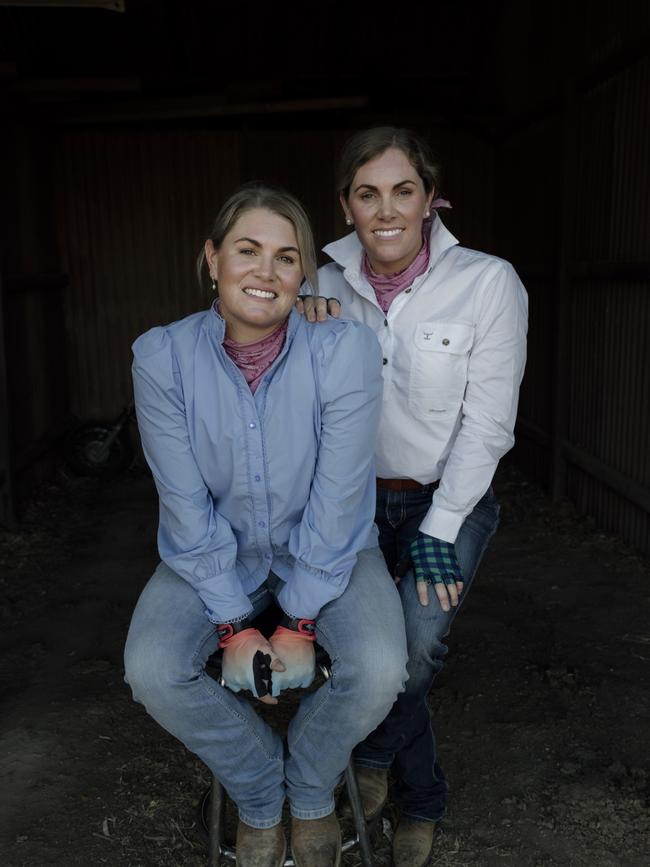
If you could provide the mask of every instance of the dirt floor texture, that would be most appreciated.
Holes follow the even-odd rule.
[[[501,527],[449,638],[451,655],[430,696],[443,766],[451,782],[451,811],[436,833],[433,865],[635,867],[650,864],[650,793],[649,564],[575,514],[569,505],[553,505],[512,470],[505,470],[496,484],[502,507]],[[196,828],[196,804],[210,777],[201,763],[155,724],[132,699],[123,681],[122,650],[133,606],[155,563],[156,497],[148,474],[136,469],[111,482],[65,478],[43,489],[16,530],[0,532],[2,684],[3,699],[0,734],[0,866],[5,867],[63,867],[173,865],[205,867],[207,850]],[[390,806],[374,842],[378,867],[389,865]],[[346,867],[360,863],[352,852],[344,857]],[[284,704],[284,716],[292,712],[290,698]]]

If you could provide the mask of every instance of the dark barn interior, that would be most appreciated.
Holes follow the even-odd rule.
[[[300,197],[312,217],[318,248],[345,232],[333,178],[337,155],[350,131],[388,122],[425,133],[444,166],[443,193],[454,205],[442,218],[464,245],[511,260],[530,294],[529,353],[513,450],[502,473],[503,529],[484,567],[485,583],[450,639],[454,658],[432,696],[453,775],[454,811],[435,848],[440,865],[640,865],[647,862],[648,814],[647,718],[650,694],[639,682],[649,658],[647,559],[650,543],[650,6],[641,0],[552,3],[508,0],[397,4],[230,4],[196,0],[0,3],[0,96],[3,118],[0,220],[0,501],[7,689],[3,865],[203,864],[205,857],[190,828],[202,770],[132,704],[121,681],[120,650],[132,606],[155,561],[155,502],[142,460],[114,479],[80,479],[62,464],[66,439],[82,423],[115,419],[131,398],[130,345],[139,333],[207,306],[207,293],[197,285],[193,263],[220,202],[240,183],[255,177],[281,183]],[[528,738],[525,727],[548,717],[548,728]],[[110,576],[119,568],[129,579],[120,591]],[[519,758],[494,760],[501,749]],[[561,824],[579,812],[581,825]],[[550,587],[561,597],[549,606]]]

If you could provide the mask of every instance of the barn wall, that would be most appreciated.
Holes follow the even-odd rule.
[[[67,132],[60,137],[57,161],[58,199],[58,232],[64,266],[70,277],[65,296],[65,338],[72,410],[81,418],[106,418],[116,414],[130,397],[130,344],[138,334],[155,324],[168,322],[207,306],[210,294],[200,290],[195,276],[194,261],[221,201],[241,182],[255,178],[283,184],[302,200],[312,217],[318,247],[345,233],[335,190],[335,160],[348,131],[342,130],[294,132],[268,131],[202,132],[132,132],[104,130]],[[466,244],[484,249],[492,247],[494,162],[492,146],[466,133],[441,130],[429,132],[446,167],[446,188],[455,208],[444,218]]]
[[[522,274],[530,294],[531,309],[529,362],[521,399],[516,458],[526,471],[550,487],[556,496],[569,496],[583,512],[593,515],[601,527],[619,534],[643,551],[650,551],[650,465],[648,457],[650,406],[650,58],[642,52],[616,53],[609,63],[592,47],[600,64],[566,82],[561,101],[507,137],[499,151],[498,187],[507,191],[499,215],[500,239]]]

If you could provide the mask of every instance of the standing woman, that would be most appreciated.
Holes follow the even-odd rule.
[[[434,209],[449,203],[436,199],[440,173],[425,142],[407,130],[383,126],[355,134],[346,144],[340,161],[338,187],[345,219],[355,231],[323,248],[333,261],[319,270],[320,293],[340,299],[342,316],[370,325],[380,340],[383,356],[384,394],[376,457],[378,499],[376,517],[382,551],[390,571],[398,582],[405,615],[409,653],[409,681],[385,721],[354,751],[367,815],[377,814],[387,798],[387,772],[391,767],[397,780],[394,794],[401,814],[392,849],[396,867],[419,867],[430,860],[435,822],[446,814],[448,785],[438,762],[426,697],[448,651],[444,640],[497,525],[499,508],[490,485],[499,460],[512,446],[519,387],[524,372],[527,313],[526,292],[509,262],[459,246]],[[309,320],[325,319],[325,303],[305,303]]]
[[[209,765],[238,806],[237,863],[241,867],[277,867],[284,864],[286,845],[280,821],[285,795],[291,806],[293,858],[299,867],[339,867],[341,846],[332,793],[355,745],[386,716],[405,680],[406,646],[400,599],[379,551],[373,522],[375,499],[373,459],[367,443],[374,443],[381,402],[381,358],[375,335],[360,323],[333,322],[315,330],[293,310],[303,277],[314,280],[316,270],[310,226],[301,205],[286,192],[255,184],[241,189],[221,208],[204,254],[219,299],[210,309],[148,332],[135,341],[133,373],[139,429],[160,498],[159,549],[162,561],[143,591],[132,618],[125,653],[126,676],[135,697],[155,720]],[[328,651],[332,664],[332,679],[304,698],[289,727],[286,756],[281,739],[237,693],[244,688],[270,704],[286,688],[310,685],[314,674],[314,637]],[[252,620],[275,599],[285,616],[269,641],[255,628]],[[206,660],[222,647],[224,688],[205,673]]]

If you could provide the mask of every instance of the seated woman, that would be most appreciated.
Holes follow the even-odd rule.
[[[245,867],[274,867],[283,863],[286,845],[280,821],[283,801],[288,796],[292,817],[292,849],[296,864],[311,867],[340,864],[340,834],[332,795],[354,747],[384,719],[406,679],[406,645],[400,600],[376,543],[373,448],[381,405],[382,362],[378,342],[370,329],[358,323],[331,321],[316,330],[292,309],[304,276],[316,287],[316,265],[309,222],[300,204],[286,192],[259,185],[242,187],[220,210],[204,254],[218,297],[211,309],[145,333],[134,343],[134,385],[139,428],[160,498],[159,549],[162,561],[143,591],[133,615],[125,652],[126,677],[135,697],[155,720],[209,765],[238,807],[237,863]],[[289,728],[286,758],[281,739],[237,692],[243,688],[272,704],[282,689],[310,684],[314,671],[314,636],[332,658],[332,678],[304,698]],[[274,598],[286,616],[268,641],[250,623]],[[223,649],[224,689],[205,673],[205,663],[220,645]]]

